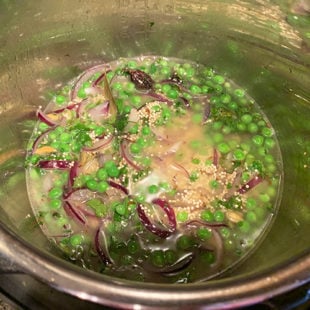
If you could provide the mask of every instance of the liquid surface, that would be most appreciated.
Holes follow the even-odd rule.
[[[37,111],[39,120],[29,143],[27,161],[27,182],[29,197],[34,212],[46,236],[62,249],[65,257],[83,267],[113,276],[141,281],[156,282],[185,283],[207,280],[230,268],[246,256],[260,239],[276,210],[281,180],[281,156],[273,128],[255,102],[244,91],[229,80],[204,66],[182,60],[157,57],[142,57],[134,59],[125,59],[91,68],[61,90],[44,111]]]

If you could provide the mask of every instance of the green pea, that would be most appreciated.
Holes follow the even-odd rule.
[[[101,181],[97,183],[97,187],[96,190],[101,193],[102,193],[106,192],[107,188],[108,190],[109,184],[105,181]]]
[[[151,185],[148,187],[148,191],[150,194],[154,194],[159,192],[159,187],[158,186],[154,184],[155,185]]]
[[[221,211],[220,210],[216,210],[214,213],[214,218],[216,222],[220,222],[224,221],[225,218],[225,214]]]
[[[205,263],[209,264],[213,264],[215,261],[215,254],[213,252],[207,251],[209,252],[204,252],[200,254],[200,259]]]
[[[267,155],[264,157],[264,160],[268,163],[274,163],[275,159],[274,159],[273,155],[269,154],[265,154]]]
[[[191,246],[192,248],[193,242],[193,241],[190,236],[184,235],[180,236],[177,240],[177,248],[182,250],[186,250],[190,248]]]
[[[54,199],[60,198],[62,196],[63,192],[62,188],[58,187],[55,187],[51,189],[48,194],[49,198]]]
[[[245,182],[249,181],[251,176],[248,172],[243,172],[241,176],[242,181]]]
[[[139,249],[139,245],[137,241],[133,240],[130,240],[127,244],[127,248],[129,253],[132,254],[133,254],[137,253]]]
[[[77,96],[82,99],[86,98],[87,96],[87,95],[84,88],[80,88],[77,93]]]
[[[210,239],[210,238],[212,235],[212,233],[210,229],[201,227],[197,229],[197,237],[201,239],[201,240],[205,240]]]
[[[263,202],[265,202],[265,203],[270,201],[270,197],[267,193],[263,193],[259,195],[260,200]]]
[[[213,81],[218,84],[224,84],[225,80],[226,79],[222,76],[220,75],[216,75],[213,77]]]
[[[253,223],[255,223],[257,221],[257,217],[254,211],[248,211],[246,214],[245,218],[248,222]]]
[[[223,154],[226,154],[230,152],[230,148],[228,144],[224,142],[223,142],[219,144],[218,147],[219,152]]]
[[[249,114],[245,114],[241,116],[241,121],[246,124],[250,124],[252,121],[252,116]]]
[[[193,158],[192,161],[192,163],[196,165],[200,163],[201,162],[199,158]]]
[[[231,96],[228,94],[224,94],[221,96],[221,100],[224,104],[228,104],[231,100]]]
[[[215,121],[217,122],[214,122],[212,126],[214,130],[220,130],[222,128],[223,124],[223,123],[219,121]]]
[[[142,134],[145,135],[149,135],[151,132],[151,130],[149,126],[144,126],[142,129]]]
[[[101,168],[97,171],[96,175],[99,180],[106,180],[108,177],[108,173],[105,168]]]
[[[232,101],[230,103],[229,101],[228,107],[232,110],[237,110],[238,108],[238,104],[236,102]]]
[[[118,91],[122,89],[123,88],[123,84],[119,82],[114,82],[111,86],[111,88]]]
[[[254,198],[250,197],[248,199],[247,197],[246,203],[246,207],[248,210],[252,210],[256,208],[257,204],[257,202]]]
[[[251,133],[257,133],[258,129],[258,126],[254,123],[249,123],[248,126],[248,131]]]
[[[57,104],[61,104],[65,102],[66,100],[67,99],[63,96],[61,95],[57,95],[59,96],[56,96],[55,100]]]
[[[202,92],[200,87],[197,85],[191,85],[190,87],[190,91],[194,94],[198,94]]]
[[[71,245],[75,247],[81,244],[82,244],[82,243],[84,240],[84,236],[80,234],[74,234],[76,235],[72,235],[70,238],[70,240],[69,240]]]
[[[117,203],[116,207],[115,205],[115,210],[118,214],[123,216],[125,215],[127,210],[126,209],[126,205],[125,205],[121,203]]]
[[[226,135],[231,133],[232,132],[232,128],[229,126],[224,126],[222,129],[223,134],[225,134]]]
[[[154,266],[159,267],[163,267],[165,265],[165,261],[164,252],[161,250],[156,250],[151,253],[151,261]]]
[[[188,218],[188,213],[185,211],[181,211],[177,213],[177,220],[180,222],[185,222]]]
[[[124,106],[123,112],[126,114],[129,114],[131,112],[132,108],[131,106],[126,106],[128,105]]]
[[[255,145],[259,146],[263,145],[264,141],[264,138],[263,137],[259,135],[256,135],[252,137],[252,140]]]
[[[139,130],[139,126],[138,123],[134,124],[129,130],[129,132],[132,134],[137,134]]]
[[[179,95],[177,91],[174,89],[172,89],[167,92],[167,97],[171,99],[177,99]]]
[[[53,209],[59,209],[62,205],[62,200],[60,199],[51,199],[50,202],[50,207]]]
[[[50,127],[48,125],[42,122],[41,123],[40,121],[39,126],[40,131],[45,131]],[[51,133],[50,132],[49,137],[51,137]]]
[[[131,96],[130,99],[131,103],[136,107],[139,107],[141,103],[141,97],[139,96]]]
[[[214,220],[214,214],[209,210],[204,210],[203,212],[202,210],[201,216],[200,216],[202,220],[209,222],[213,222]]]
[[[240,98],[244,97],[245,93],[246,92],[242,89],[235,89],[234,92],[235,95]]]
[[[141,151],[141,146],[137,143],[132,143],[130,146],[130,151],[134,154],[139,154]]]
[[[106,170],[109,176],[112,177],[118,177],[120,175],[120,171],[118,167],[114,164],[113,166],[106,167]]]
[[[263,127],[261,131],[263,136],[266,137],[270,137],[274,134],[273,133],[272,129],[271,129],[267,127]]]
[[[226,239],[230,237],[231,233],[230,229],[226,227],[224,227],[220,229],[220,232],[224,239]]]
[[[65,132],[63,132],[60,136],[59,138],[61,142],[66,142],[64,143],[69,142],[70,142],[72,138],[70,134]]]
[[[86,187],[91,190],[93,191],[97,190],[98,186],[98,182],[97,184],[96,180],[92,179],[90,179],[86,181]]]
[[[165,77],[169,76],[171,71],[169,67],[163,67],[161,70],[161,74]]]
[[[162,90],[165,94],[169,93],[167,92],[170,91],[172,87],[171,86],[170,84],[166,84],[162,85]]]
[[[212,136],[214,142],[217,144],[221,142],[222,140],[223,142],[224,137],[222,133],[216,132],[215,134],[214,132],[213,138]]]
[[[235,151],[234,149],[233,155],[235,159],[241,161],[245,159],[245,154],[243,150],[241,149],[236,149]]]
[[[131,60],[127,62],[127,67],[131,69],[133,69],[137,68],[137,62],[133,60]]]
[[[209,183],[210,187],[213,189],[217,189],[219,186],[219,182],[216,180],[211,180]]]
[[[242,221],[237,223],[238,227],[240,230],[240,231],[244,233],[248,233],[249,232],[251,227],[248,221]]]
[[[167,265],[172,265],[177,259],[177,255],[175,251],[171,250],[167,250],[164,252],[164,256],[165,262]]]
[[[247,128],[245,123],[243,123],[239,122],[238,124],[237,122],[237,129],[242,132],[246,131]]]
[[[271,149],[275,146],[275,140],[271,138],[267,138],[266,137],[265,142],[264,144],[266,148]]]

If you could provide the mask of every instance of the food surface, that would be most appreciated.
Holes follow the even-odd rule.
[[[210,68],[180,59],[157,57],[139,57],[117,61],[92,67],[60,90],[44,111],[37,110],[38,121],[29,144],[26,161],[28,193],[34,213],[46,236],[62,250],[64,257],[82,267],[113,276],[138,281],[172,283],[188,283],[211,279],[241,261],[258,243],[276,211],[281,184],[281,156],[273,128],[255,102],[244,90]]]

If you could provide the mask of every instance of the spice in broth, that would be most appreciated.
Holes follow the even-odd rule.
[[[209,280],[228,269],[244,258],[261,238],[276,209],[281,181],[281,157],[274,130],[268,120],[251,97],[246,92],[231,81],[208,67],[179,59],[159,57],[140,57],[129,59],[122,59],[90,68],[61,90],[44,111],[37,110],[38,121],[29,144],[26,161],[28,192],[33,211],[46,236],[62,250],[64,257],[82,267],[112,276],[146,282],[185,283]]]

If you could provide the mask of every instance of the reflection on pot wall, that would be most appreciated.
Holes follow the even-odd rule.
[[[262,108],[276,130],[282,152],[284,164],[284,187],[281,205],[275,221],[266,239],[244,264],[227,276],[243,275],[276,266],[309,249],[308,239],[310,218],[309,201],[310,168],[309,118],[310,114],[309,75],[309,5],[307,1],[187,1],[131,0],[78,2],[69,0],[55,2],[40,0],[21,4],[16,1],[1,1],[0,6],[0,143],[0,170],[1,186],[0,190],[1,220],[7,226],[27,240],[31,240],[48,251],[54,251],[41,234],[31,214],[25,189],[24,168],[24,148],[32,130],[29,119],[33,119],[37,106],[47,106],[54,89],[59,89],[68,81],[90,66],[122,57],[129,57],[146,54],[169,56],[188,59],[205,64],[224,74],[246,89]]]

